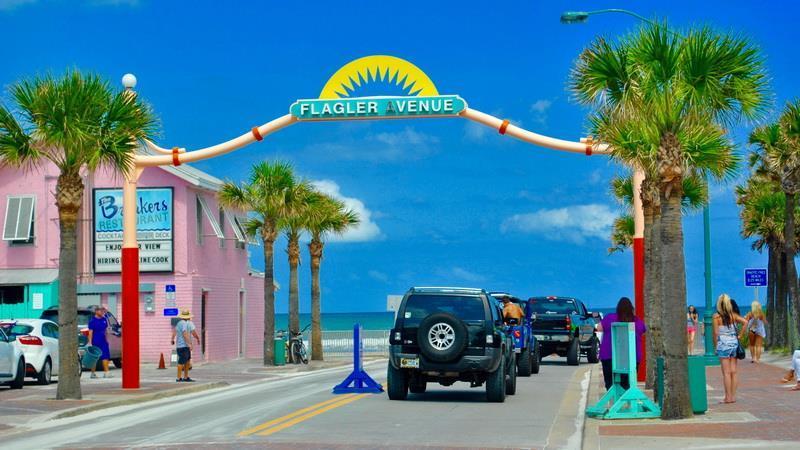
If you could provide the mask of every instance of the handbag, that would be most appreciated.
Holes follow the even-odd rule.
[[[737,343],[736,356],[736,358],[740,360],[744,360],[746,357],[745,349],[744,348],[741,344],[742,343]]]

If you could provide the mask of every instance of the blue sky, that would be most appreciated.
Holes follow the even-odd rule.
[[[137,92],[153,105],[162,122],[161,145],[191,149],[215,144],[286,113],[294,99],[316,97],[331,74],[351,60],[371,54],[389,54],[412,61],[432,79],[441,94],[460,94],[470,106],[547,135],[576,140],[584,134],[586,111],[574,102],[565,86],[575,57],[597,34],[617,35],[636,26],[635,19],[624,15],[594,16],[586,25],[561,25],[557,17],[565,9],[630,8],[648,17],[666,17],[675,25],[707,24],[749,35],[764,51],[778,106],[797,95],[798,49],[792,34],[800,4],[782,1],[780,12],[753,1],[589,2],[370,2],[210,2],[0,0],[0,26],[8,42],[0,52],[0,84],[5,86],[25,76],[74,66],[99,73],[115,82],[127,71],[137,74]],[[251,164],[267,158],[290,161],[301,175],[342,198],[362,213],[365,224],[339,242],[327,244],[322,271],[324,312],[384,310],[386,294],[401,294],[411,285],[467,285],[514,292],[518,295],[575,295],[598,307],[612,306],[621,295],[632,296],[631,253],[608,255],[608,226],[619,209],[609,194],[608,180],[621,170],[605,158],[564,154],[524,144],[459,119],[298,124],[258,144],[195,166],[223,179],[241,180]],[[766,266],[766,256],[754,252],[740,236],[731,183],[712,188],[714,291],[749,301],[753,291],[743,287],[742,268]],[[702,218],[699,214],[684,219],[689,303],[703,303]],[[308,268],[305,256],[301,270],[301,311],[308,312]],[[278,250],[275,274],[285,287],[288,278],[283,250]],[[278,311],[286,311],[287,290],[278,292]],[[738,143],[744,143],[748,127],[732,130]],[[252,262],[263,268],[256,249]]]

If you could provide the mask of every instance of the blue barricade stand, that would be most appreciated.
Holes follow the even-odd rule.
[[[636,341],[634,324],[630,322],[614,322],[611,327],[613,385],[603,397],[594,406],[587,408],[586,413],[589,417],[604,419],[658,418],[661,414],[660,408],[636,386]],[[621,385],[621,375],[627,375],[630,387],[626,390]]]
[[[383,387],[368,375],[363,369],[362,361],[363,357],[362,341],[361,336],[361,326],[357,323],[354,327],[354,367],[352,373],[347,376],[344,381],[333,388],[333,394],[358,393],[380,393],[384,391]]]

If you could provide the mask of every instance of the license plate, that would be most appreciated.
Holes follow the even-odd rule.
[[[543,341],[552,339],[550,335],[536,335],[536,337],[537,339]]]
[[[520,348],[515,348],[515,353],[521,353],[522,349]]]
[[[403,368],[415,368],[413,369],[419,368],[419,359],[417,358],[401,358],[400,363],[400,367]]]

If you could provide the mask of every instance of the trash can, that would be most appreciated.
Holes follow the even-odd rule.
[[[95,346],[87,346],[82,357],[81,361],[81,365],[86,369],[90,370],[95,367],[98,361],[102,355],[102,351],[99,347]]]
[[[274,344],[274,364],[277,366],[282,366],[286,364],[286,342],[285,338],[281,337],[275,339]]]
[[[706,384],[705,360],[705,356],[688,356],[687,367],[688,365],[688,384],[692,409],[694,414],[704,414],[708,408]],[[664,376],[664,360],[662,356],[657,359],[657,376],[656,385],[658,402],[659,406],[663,406]]]

